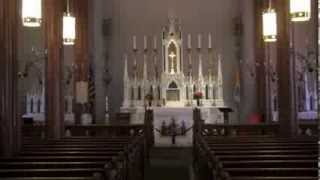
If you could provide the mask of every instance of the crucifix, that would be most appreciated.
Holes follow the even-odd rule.
[[[174,59],[176,56],[174,52],[172,51],[169,55],[170,59],[171,57],[171,61],[170,65],[171,63],[170,73],[173,74],[175,73],[174,63]]]

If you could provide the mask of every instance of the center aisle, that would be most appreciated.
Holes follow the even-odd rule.
[[[150,154],[150,166],[146,170],[146,175],[145,180],[181,180],[179,179],[188,180],[193,180],[192,163],[192,148],[181,148],[169,147],[167,148],[155,148],[151,149]]]

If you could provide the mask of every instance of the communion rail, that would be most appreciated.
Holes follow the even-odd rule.
[[[65,127],[64,125],[65,132],[65,136],[69,137],[80,136],[101,137],[125,136],[130,136],[140,134],[143,132],[145,127],[142,125],[66,125]],[[46,130],[47,132],[47,127],[44,125],[32,125],[26,124],[22,126],[23,137],[32,137],[45,138]]]

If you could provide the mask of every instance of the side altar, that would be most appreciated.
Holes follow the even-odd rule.
[[[173,118],[177,118],[182,111],[188,112],[197,105],[201,110],[203,119],[208,123],[224,123],[223,114],[219,111],[219,107],[225,107],[223,92],[223,79],[221,63],[222,59],[221,55],[217,55],[217,58],[213,58],[212,42],[210,33],[208,33],[208,47],[202,49],[202,34],[197,34],[197,47],[192,50],[192,39],[191,34],[187,34],[187,41],[183,40],[181,23],[175,18],[169,18],[168,25],[163,27],[161,42],[161,53],[158,53],[157,42],[156,36],[153,37],[153,47],[148,49],[148,39],[145,35],[143,39],[144,45],[142,52],[143,56],[142,72],[139,74],[139,67],[137,63],[137,55],[139,51],[137,47],[137,39],[134,35],[132,39],[133,43],[132,60],[132,67],[128,67],[128,55],[124,54],[123,97],[123,103],[121,109],[122,112],[129,112],[131,115],[130,124],[142,124],[144,120],[144,114],[146,106],[152,106],[157,115],[154,119],[155,125],[159,125],[159,122],[169,121]],[[194,75],[192,65],[194,60],[198,62],[198,76]],[[194,96],[195,93],[202,93],[199,107]],[[203,68],[203,60],[209,61],[209,65],[205,75]],[[153,68],[149,71],[154,72],[153,76],[148,75],[148,68]],[[208,59],[203,59],[203,53],[207,53]],[[177,116],[171,113],[178,109]],[[153,60],[148,62],[148,58]],[[188,121],[184,123],[190,124]]]

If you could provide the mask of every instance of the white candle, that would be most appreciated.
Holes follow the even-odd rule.
[[[211,49],[212,47],[212,40],[211,33],[209,33],[208,38],[208,48]]]
[[[157,48],[157,38],[158,37],[154,36],[154,42],[153,40],[154,44],[154,50],[158,49]]]
[[[201,34],[198,34],[198,48],[201,49]]]
[[[137,48],[136,40],[136,36],[133,36],[133,49],[136,50]]]
[[[144,36],[144,50],[148,49],[147,48],[147,36]]]
[[[191,34],[188,34],[188,49],[191,49]]]

